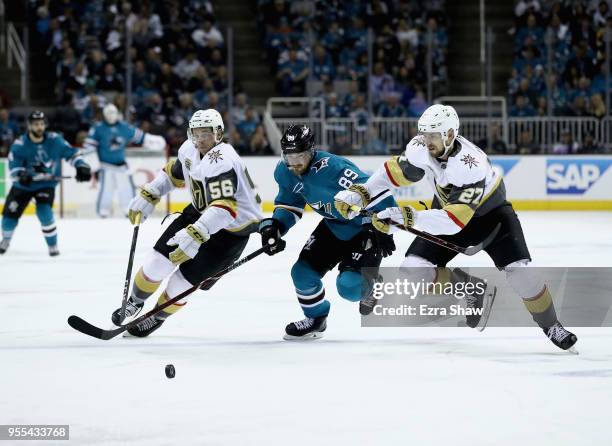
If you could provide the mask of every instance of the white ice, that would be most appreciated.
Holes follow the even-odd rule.
[[[481,334],[467,328],[361,328],[356,304],[341,300],[334,287],[335,271],[325,279],[332,307],[325,339],[309,343],[290,343],[281,339],[286,322],[303,318],[291,285],[289,268],[318,219],[311,213],[290,232],[286,252],[273,257],[263,256],[229,274],[208,293],[198,292],[183,309],[148,339],[97,340],[76,332],[67,325],[66,318],[74,313],[99,326],[110,327],[110,312],[120,304],[132,227],[124,220],[67,219],[59,222],[61,256],[49,259],[37,221],[31,216],[22,218],[9,251],[0,258],[0,424],[70,424],[70,444],[99,445],[420,445],[610,445],[612,441],[610,406],[612,391],[612,329],[577,328],[579,356],[574,356],[556,349],[537,328],[519,329],[489,328]],[[535,264],[542,266],[612,266],[612,213],[524,212],[520,215]],[[136,257],[136,267],[161,231],[160,220],[151,220],[142,225]],[[385,264],[398,264],[412,237],[403,233],[397,238],[398,250]],[[465,265],[491,265],[485,254],[453,262]],[[171,363],[176,367],[176,379],[168,380],[164,374],[164,365]],[[259,246],[259,237],[253,235],[245,254]]]

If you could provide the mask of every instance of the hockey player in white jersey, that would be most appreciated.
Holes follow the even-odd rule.
[[[157,301],[160,305],[225,268],[238,259],[246,245],[250,233],[256,232],[261,218],[260,206],[245,166],[232,146],[223,142],[224,125],[221,116],[215,109],[197,110],[189,120],[188,138],[179,149],[178,158],[169,162],[151,183],[145,184],[129,206],[129,217],[133,224],[139,215],[143,221],[152,213],[160,198],[175,188],[187,183],[192,201],[170,225],[161,236],[135,276],[132,290],[126,306],[126,317],[135,316],[143,307],[146,299],[155,292],[165,278],[170,276],[166,288]],[[183,307],[187,301],[183,299],[128,330],[132,336],[144,337],[160,327],[166,318]],[[122,323],[121,309],[117,309],[111,317],[116,326]]]
[[[461,246],[475,245],[481,242],[501,223],[500,232],[485,250],[497,267],[505,271],[507,280],[523,301],[533,319],[555,345],[567,351],[576,343],[577,337],[563,327],[557,318],[551,295],[545,283],[528,266],[531,259],[518,218],[511,204],[506,200],[505,187],[501,174],[495,171],[485,153],[468,140],[459,135],[459,117],[452,106],[437,104],[428,108],[418,120],[419,135],[410,140],[403,155],[390,159],[373,174],[363,187],[352,187],[335,195],[335,205],[340,213],[349,217],[359,215],[355,208],[366,208],[370,198],[384,190],[405,186],[426,178],[434,190],[432,209],[417,211],[409,206],[388,208],[375,214],[372,223],[378,230],[387,233],[395,229],[391,222],[432,234]],[[462,278],[439,277],[435,266],[445,266],[458,253],[421,238],[417,237],[410,246],[402,263],[402,268],[419,267],[411,270],[428,282],[457,280]]]
[[[130,143],[137,144],[142,144],[144,148],[157,151],[163,151],[166,146],[166,141],[162,136],[150,134],[121,120],[119,111],[114,104],[107,104],[103,110],[103,120],[92,125],[84,142],[84,150],[89,151],[94,151],[98,154],[99,167],[97,171],[98,185],[98,195],[96,205],[96,212],[100,217],[105,218],[111,215],[114,193],[117,192],[121,211],[126,215],[128,211],[128,206],[131,200],[135,195],[135,189],[130,171],[126,161],[126,148]]]

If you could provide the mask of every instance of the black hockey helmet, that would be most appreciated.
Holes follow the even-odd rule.
[[[290,125],[285,131],[281,139],[281,148],[283,161],[292,172],[297,175],[301,175],[305,173],[315,154],[314,147],[314,134],[308,126],[304,125]]]
[[[303,152],[308,151],[313,151],[314,145],[314,132],[306,125],[301,125],[291,124],[285,131],[281,139],[281,148],[283,155]]]
[[[38,110],[34,110],[28,115],[27,122],[30,123],[37,120],[42,120],[46,122],[46,117],[44,113],[42,111]]]

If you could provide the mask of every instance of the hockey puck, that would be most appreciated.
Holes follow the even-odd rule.
[[[175,367],[171,364],[169,364],[165,366],[165,373],[168,379],[169,377],[170,379],[175,377]]]

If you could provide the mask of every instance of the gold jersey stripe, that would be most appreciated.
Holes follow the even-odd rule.
[[[219,207],[226,210],[235,218],[238,212],[238,205],[236,199],[218,199],[211,202],[209,206],[214,206]]]
[[[407,180],[404,175],[401,167],[399,164],[399,156],[396,156],[385,162],[384,166],[388,176],[394,186],[399,187],[404,186],[408,186],[414,182]]]
[[[177,178],[173,176],[172,171],[172,169],[175,163],[176,163],[176,159],[173,159],[168,161],[168,162],[163,169],[163,170],[168,176],[175,187],[183,187],[185,183],[185,181]]]
[[[451,219],[460,226],[463,227],[468,223],[474,214],[475,211],[468,205],[464,204],[450,204],[443,207],[442,209],[448,213],[452,214]]]
[[[500,174],[496,181],[496,182],[489,192],[483,197],[478,205],[479,208],[483,203],[485,203],[488,198],[495,192],[501,183],[501,182],[503,178]]]

